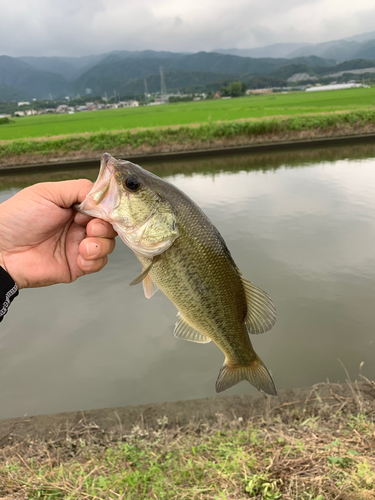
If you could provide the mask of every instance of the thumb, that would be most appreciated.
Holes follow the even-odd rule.
[[[90,191],[94,183],[86,179],[80,179],[78,180],[72,180],[56,182],[49,182],[37,184],[33,186],[34,192],[48,201],[52,202],[56,205],[62,208],[70,208],[75,203],[81,203]]]

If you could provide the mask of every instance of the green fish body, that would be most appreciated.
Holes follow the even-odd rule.
[[[272,328],[276,320],[276,312],[272,301],[268,295],[244,278],[235,263],[221,235],[205,214],[187,195],[171,184],[127,161],[116,160],[106,153],[103,157],[98,179],[85,201],[79,207],[80,211],[111,222],[119,235],[134,252],[142,264],[143,272],[132,284],[143,282],[145,294],[149,299],[159,288],[179,310],[174,335],[178,338],[199,343],[214,342],[225,354],[225,361],[216,383],[216,389],[219,393],[245,379],[258,389],[275,396],[276,390],[269,372],[254,350],[248,333],[262,333]]]

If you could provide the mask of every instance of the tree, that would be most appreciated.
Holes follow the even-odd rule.
[[[227,87],[223,87],[221,90],[222,95],[225,96],[238,97],[244,95],[246,88],[246,84],[243,84],[245,83],[238,81],[233,82],[229,83]]]

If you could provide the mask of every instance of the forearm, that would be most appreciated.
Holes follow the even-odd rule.
[[[8,273],[0,266],[0,323],[7,312],[10,304],[17,295],[19,294],[17,285]]]

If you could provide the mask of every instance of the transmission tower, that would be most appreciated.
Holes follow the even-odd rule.
[[[145,92],[144,92],[146,97],[150,96],[149,95],[148,87],[147,84],[147,80],[145,76],[144,79],[144,88]]]
[[[162,66],[160,66],[160,70],[161,86],[161,98],[163,101],[167,101],[167,91],[164,76],[163,70]]]

